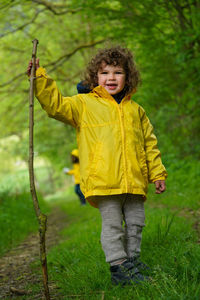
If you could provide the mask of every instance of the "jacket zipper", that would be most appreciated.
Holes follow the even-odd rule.
[[[124,170],[125,186],[125,190],[127,194],[128,191],[128,186],[126,170],[127,168],[125,156],[125,140],[124,123],[124,118],[122,106],[122,102],[119,104],[117,104],[118,108],[119,117],[120,121],[121,135],[122,139],[122,143],[123,159]]]

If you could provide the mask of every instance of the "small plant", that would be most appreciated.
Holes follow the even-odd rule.
[[[178,213],[175,213],[171,215],[167,215],[166,217],[162,217],[161,220],[162,221],[158,224],[157,225],[157,241],[159,245],[165,241],[166,241],[167,237],[169,234],[171,227],[174,222],[175,215]]]

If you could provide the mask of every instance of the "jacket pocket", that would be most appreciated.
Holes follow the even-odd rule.
[[[98,168],[99,167],[102,155],[102,144],[101,142],[97,142],[97,143],[92,154],[90,162],[89,171],[89,177],[94,176],[96,175]],[[91,181],[91,178],[90,179]]]
[[[142,174],[145,180],[145,183],[148,183],[148,170],[146,160],[146,155],[144,150],[141,146],[139,150],[140,152],[140,166]]]

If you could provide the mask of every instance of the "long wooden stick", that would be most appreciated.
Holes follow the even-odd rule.
[[[36,56],[38,40],[34,38],[33,42],[32,59],[32,65],[30,79],[30,83],[29,106],[29,171],[30,189],[32,197],[34,207],[37,218],[39,225],[40,247],[40,259],[42,267],[43,280],[44,292],[46,300],[50,300],[49,290],[48,285],[48,281],[47,260],[46,256],[45,237],[47,221],[47,216],[41,213],[37,196],[35,187],[34,168],[34,90],[35,82],[36,60]]]

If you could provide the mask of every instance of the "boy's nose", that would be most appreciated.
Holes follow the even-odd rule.
[[[110,73],[108,77],[109,80],[115,80],[115,74]]]

